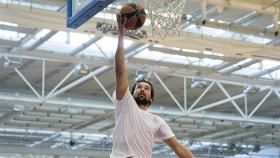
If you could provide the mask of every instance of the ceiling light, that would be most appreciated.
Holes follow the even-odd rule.
[[[255,94],[259,92],[260,88],[249,85],[250,86],[245,86],[243,92],[243,94],[248,94],[246,95],[251,94]]]
[[[14,104],[13,110],[16,111],[24,111],[25,110],[25,106],[21,104]]]
[[[75,68],[76,74],[77,74],[85,76],[85,75],[89,74],[90,70],[88,66],[89,65],[83,64],[78,64],[78,66],[77,64]]]
[[[5,57],[4,57],[4,61],[3,66],[6,67],[10,67],[17,68],[21,67],[22,63],[21,59],[19,59],[19,61],[9,59],[11,58]]]
[[[136,71],[135,83],[136,82],[142,80],[149,80],[151,76],[152,72],[142,71]]]
[[[144,74],[138,74],[135,79],[136,82],[142,80],[144,80]]]
[[[198,81],[193,81],[191,85],[191,88],[204,88],[208,86],[209,84],[209,82],[208,81],[196,80]]]

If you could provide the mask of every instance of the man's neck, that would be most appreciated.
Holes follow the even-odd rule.
[[[139,108],[145,111],[147,111],[148,107],[147,105],[138,105]]]

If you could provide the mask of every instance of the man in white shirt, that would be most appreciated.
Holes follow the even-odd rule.
[[[115,57],[116,85],[116,90],[113,96],[115,100],[116,111],[115,116],[115,127],[113,135],[113,146],[110,158],[152,158],[152,149],[156,139],[162,140],[171,147],[180,158],[194,158],[193,154],[189,150],[179,143],[172,131],[164,120],[158,116],[147,112],[147,110],[153,99],[154,93],[152,85],[150,82],[143,80],[137,82],[132,89],[131,94],[129,91],[128,84],[128,80],[125,68],[124,45],[124,36],[126,19],[119,15],[117,15],[119,34],[118,45]]]

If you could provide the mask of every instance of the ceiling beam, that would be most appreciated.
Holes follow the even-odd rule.
[[[168,108],[163,110],[159,108],[163,105],[156,105],[156,104],[151,107],[150,112],[154,113],[165,114],[169,115],[189,117],[200,118],[217,119],[221,120],[242,121],[266,124],[271,124],[280,125],[279,118],[262,117],[254,116],[247,118],[242,117],[239,115],[232,114],[230,115],[227,113],[222,113],[210,112],[206,111],[199,113],[190,113],[188,114],[179,110],[178,108]],[[73,106],[75,107],[94,108],[106,110],[114,110],[114,107],[111,101],[85,100],[87,99],[72,98],[70,103],[67,99],[63,98],[56,97],[55,99],[50,99],[45,101],[44,105],[63,106]],[[5,92],[0,92],[0,100],[9,101],[17,101],[23,103],[21,104],[27,103],[31,103],[38,104],[42,102],[42,100],[30,95],[17,93],[16,98],[14,93],[10,94]]]
[[[259,72],[255,73],[250,76],[252,78],[257,78],[267,74],[271,73],[280,69],[280,65],[273,67]]]
[[[31,51],[35,49],[42,44],[48,40],[58,32],[59,31],[50,31],[50,32],[45,35],[45,36],[40,38],[36,41],[29,47],[27,48],[30,52]]]
[[[233,57],[222,56],[214,55],[205,54],[202,52],[197,53],[197,52],[195,53],[182,50],[176,50],[169,48],[165,48],[153,46],[149,47],[149,50],[152,51],[162,52],[163,53],[175,55],[182,55],[187,57],[204,58],[214,59],[221,60],[233,61],[237,59]]]
[[[6,121],[10,121],[11,119],[12,118],[21,114],[23,112],[17,111],[11,111],[4,114],[4,115],[0,117],[0,125],[3,125]]]
[[[34,34],[32,33],[36,32],[37,29],[29,27],[19,26],[14,26],[2,24],[0,24],[0,29],[3,30],[12,31],[20,33],[29,34]]]
[[[0,52],[8,52],[11,47],[8,47],[5,45],[1,46],[0,47]]]
[[[181,32],[181,36],[170,38],[169,37],[163,40],[159,39],[152,40],[152,34],[150,28],[144,27],[141,29],[146,31],[149,37],[135,41],[146,43],[150,43],[156,40],[157,44],[180,48],[199,50],[198,51],[210,50],[216,53],[220,53],[224,54],[228,56],[237,57],[247,57],[258,58],[258,56],[262,56],[262,58],[273,58],[276,60],[280,60],[279,55],[280,48],[271,46],[264,45],[243,41],[237,41],[229,39],[205,36],[204,35],[202,39],[200,35],[188,32]],[[0,20],[10,22],[17,23],[21,25],[31,26],[41,28],[46,28],[58,31],[58,30],[65,31],[83,32],[87,30],[93,30],[98,22],[111,24],[116,27],[116,21],[94,18],[76,30],[73,30],[66,28],[65,23],[66,18],[64,13],[55,12],[33,8],[35,9],[30,10],[29,8],[15,5],[10,5],[7,7],[6,5],[0,4],[0,13],[1,15]],[[104,36],[102,32],[94,29],[95,31],[95,35]],[[263,55],[264,50],[267,54]],[[29,17],[28,19],[24,17]]]
[[[57,133],[53,132],[55,133],[50,136],[46,137],[39,141],[35,141],[31,144],[25,146],[32,147],[42,144],[42,143],[56,138],[61,136],[61,135],[58,131]]]
[[[80,130],[96,123],[103,121],[112,117],[112,115],[113,117],[115,113],[113,110],[112,112],[108,112],[108,113],[98,117],[94,118],[94,119],[83,124],[81,124],[73,129],[77,130],[76,131]]]
[[[240,76],[230,75],[232,76],[224,75],[215,72],[209,68],[208,69],[203,67],[183,65],[178,65],[174,67],[166,67],[167,66],[172,66],[172,64],[165,63],[165,67],[163,67],[160,65],[148,60],[141,60],[142,62],[155,63],[147,67],[142,64],[136,64],[132,62],[136,61],[135,62],[140,60],[132,57],[127,64],[127,69],[132,70],[139,70],[144,69],[173,76],[182,77],[193,78],[202,80],[213,81],[217,81],[228,84],[243,86],[249,84],[262,87],[270,87],[275,89],[279,89],[278,83],[274,81],[270,80],[262,79],[254,79],[246,77]],[[66,55],[58,54],[54,54],[50,52],[44,51],[35,51],[29,52],[25,50],[20,49],[13,53],[7,53],[0,52],[0,56],[14,57],[27,59],[40,60],[52,61],[59,62],[66,62],[66,63],[70,62],[77,63],[77,62],[82,63],[93,65],[95,67],[107,65],[111,66],[111,62],[104,58],[100,58],[78,57]],[[191,70],[197,70],[201,73],[194,72]]]
[[[47,98],[45,99],[48,99],[52,97],[54,97],[77,86],[82,83],[88,81],[86,80],[92,79],[93,76],[97,76],[109,70],[109,68],[110,70],[112,65],[108,66],[107,65],[100,67],[94,71],[89,73],[89,74],[76,80],[56,91],[51,95]],[[142,51],[144,49],[148,47],[148,45],[142,45],[142,46],[135,50],[131,52],[127,52],[125,56],[125,58],[126,60],[133,57],[135,55]]]
[[[266,1],[252,1],[254,2],[239,0],[207,0],[208,4],[221,5],[225,7],[225,8],[229,8],[240,9],[250,11],[256,11],[260,13],[271,15],[275,14],[275,11],[274,6],[270,6],[266,8],[263,8],[267,5]],[[197,1],[199,0],[194,0]]]
[[[1,45],[5,46],[9,46],[16,47],[20,46],[20,42],[11,40],[0,39],[0,47]]]
[[[233,66],[229,68],[224,68],[226,69],[219,71],[223,74],[230,74],[236,71],[243,69],[252,65],[256,63],[260,62],[260,60],[252,59],[252,60],[245,63]]]
[[[31,51],[35,49],[40,45],[42,44],[49,39],[58,32],[56,31],[51,31],[43,37],[34,42],[31,46],[26,49],[30,51]],[[1,82],[5,82],[11,78],[15,76],[16,72],[10,72],[12,73],[8,73],[10,74],[4,78],[1,79]],[[26,36],[26,38],[21,41],[20,41],[18,46],[13,46],[16,47],[20,46],[26,42],[31,39],[30,36]],[[27,67],[33,63],[35,62],[33,61],[29,61],[27,62],[21,67],[19,68],[22,69],[24,68]],[[9,53],[13,53],[17,50],[19,49],[17,48],[13,48],[15,49],[11,49]],[[35,34],[34,32],[34,35],[31,35],[31,37],[34,36]]]
[[[107,65],[111,63],[107,60],[108,59],[98,57],[94,57],[92,60],[93,57],[83,56],[84,57],[76,56],[71,56],[71,55],[55,53],[50,51],[40,50],[29,51],[23,48],[19,48],[21,49],[18,49],[12,53],[10,53],[6,51],[0,52],[0,56],[4,56],[11,57],[27,59],[36,60],[43,60],[55,62],[68,63],[80,63],[89,64],[94,66],[98,66]]]
[[[152,65],[148,67],[138,64],[132,64],[128,63],[127,69],[136,70],[147,70],[156,72],[160,74],[167,74],[171,76],[184,77],[188,78],[192,78],[200,80],[213,81],[218,81],[222,83],[234,85],[245,86],[243,85],[251,84],[260,87],[266,88],[279,89],[280,87],[277,82],[269,80],[263,79],[254,80],[252,79],[248,79],[247,77],[239,76],[235,76],[233,75],[229,76],[216,73],[210,73],[201,71],[200,73],[195,72],[191,71],[186,68],[173,68],[163,67],[159,65]]]
[[[68,54],[71,56],[75,56],[80,53],[80,52],[84,50],[94,43],[95,43],[101,39],[103,37],[97,36],[95,37],[94,37],[89,40],[85,43],[84,43],[80,46],[75,49]],[[59,74],[59,72],[63,70],[60,69],[55,69],[57,70],[52,71],[47,74],[46,75],[46,81],[49,78],[53,77],[55,75]],[[67,63],[60,66],[62,68],[66,67],[70,67],[72,63]],[[41,79],[37,80],[34,82],[37,83],[41,82]],[[73,60],[73,64],[75,64],[80,63],[75,60],[74,62]],[[65,60],[65,58],[62,59]]]
[[[237,63],[243,60],[246,60],[243,58],[237,58],[236,60],[230,61],[226,61],[218,65],[214,66],[213,65],[214,70],[219,71],[225,68]]]

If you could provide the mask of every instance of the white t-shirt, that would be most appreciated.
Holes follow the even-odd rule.
[[[113,145],[112,152],[109,158],[124,158],[128,157],[137,158],[152,158],[152,150],[155,140],[159,139],[161,140],[165,140],[174,136],[174,134],[165,121],[160,117],[140,109],[136,103],[133,97],[128,90],[127,90],[122,100],[117,100],[114,92],[113,96],[115,103],[116,108],[115,119],[115,127],[113,135]]]

